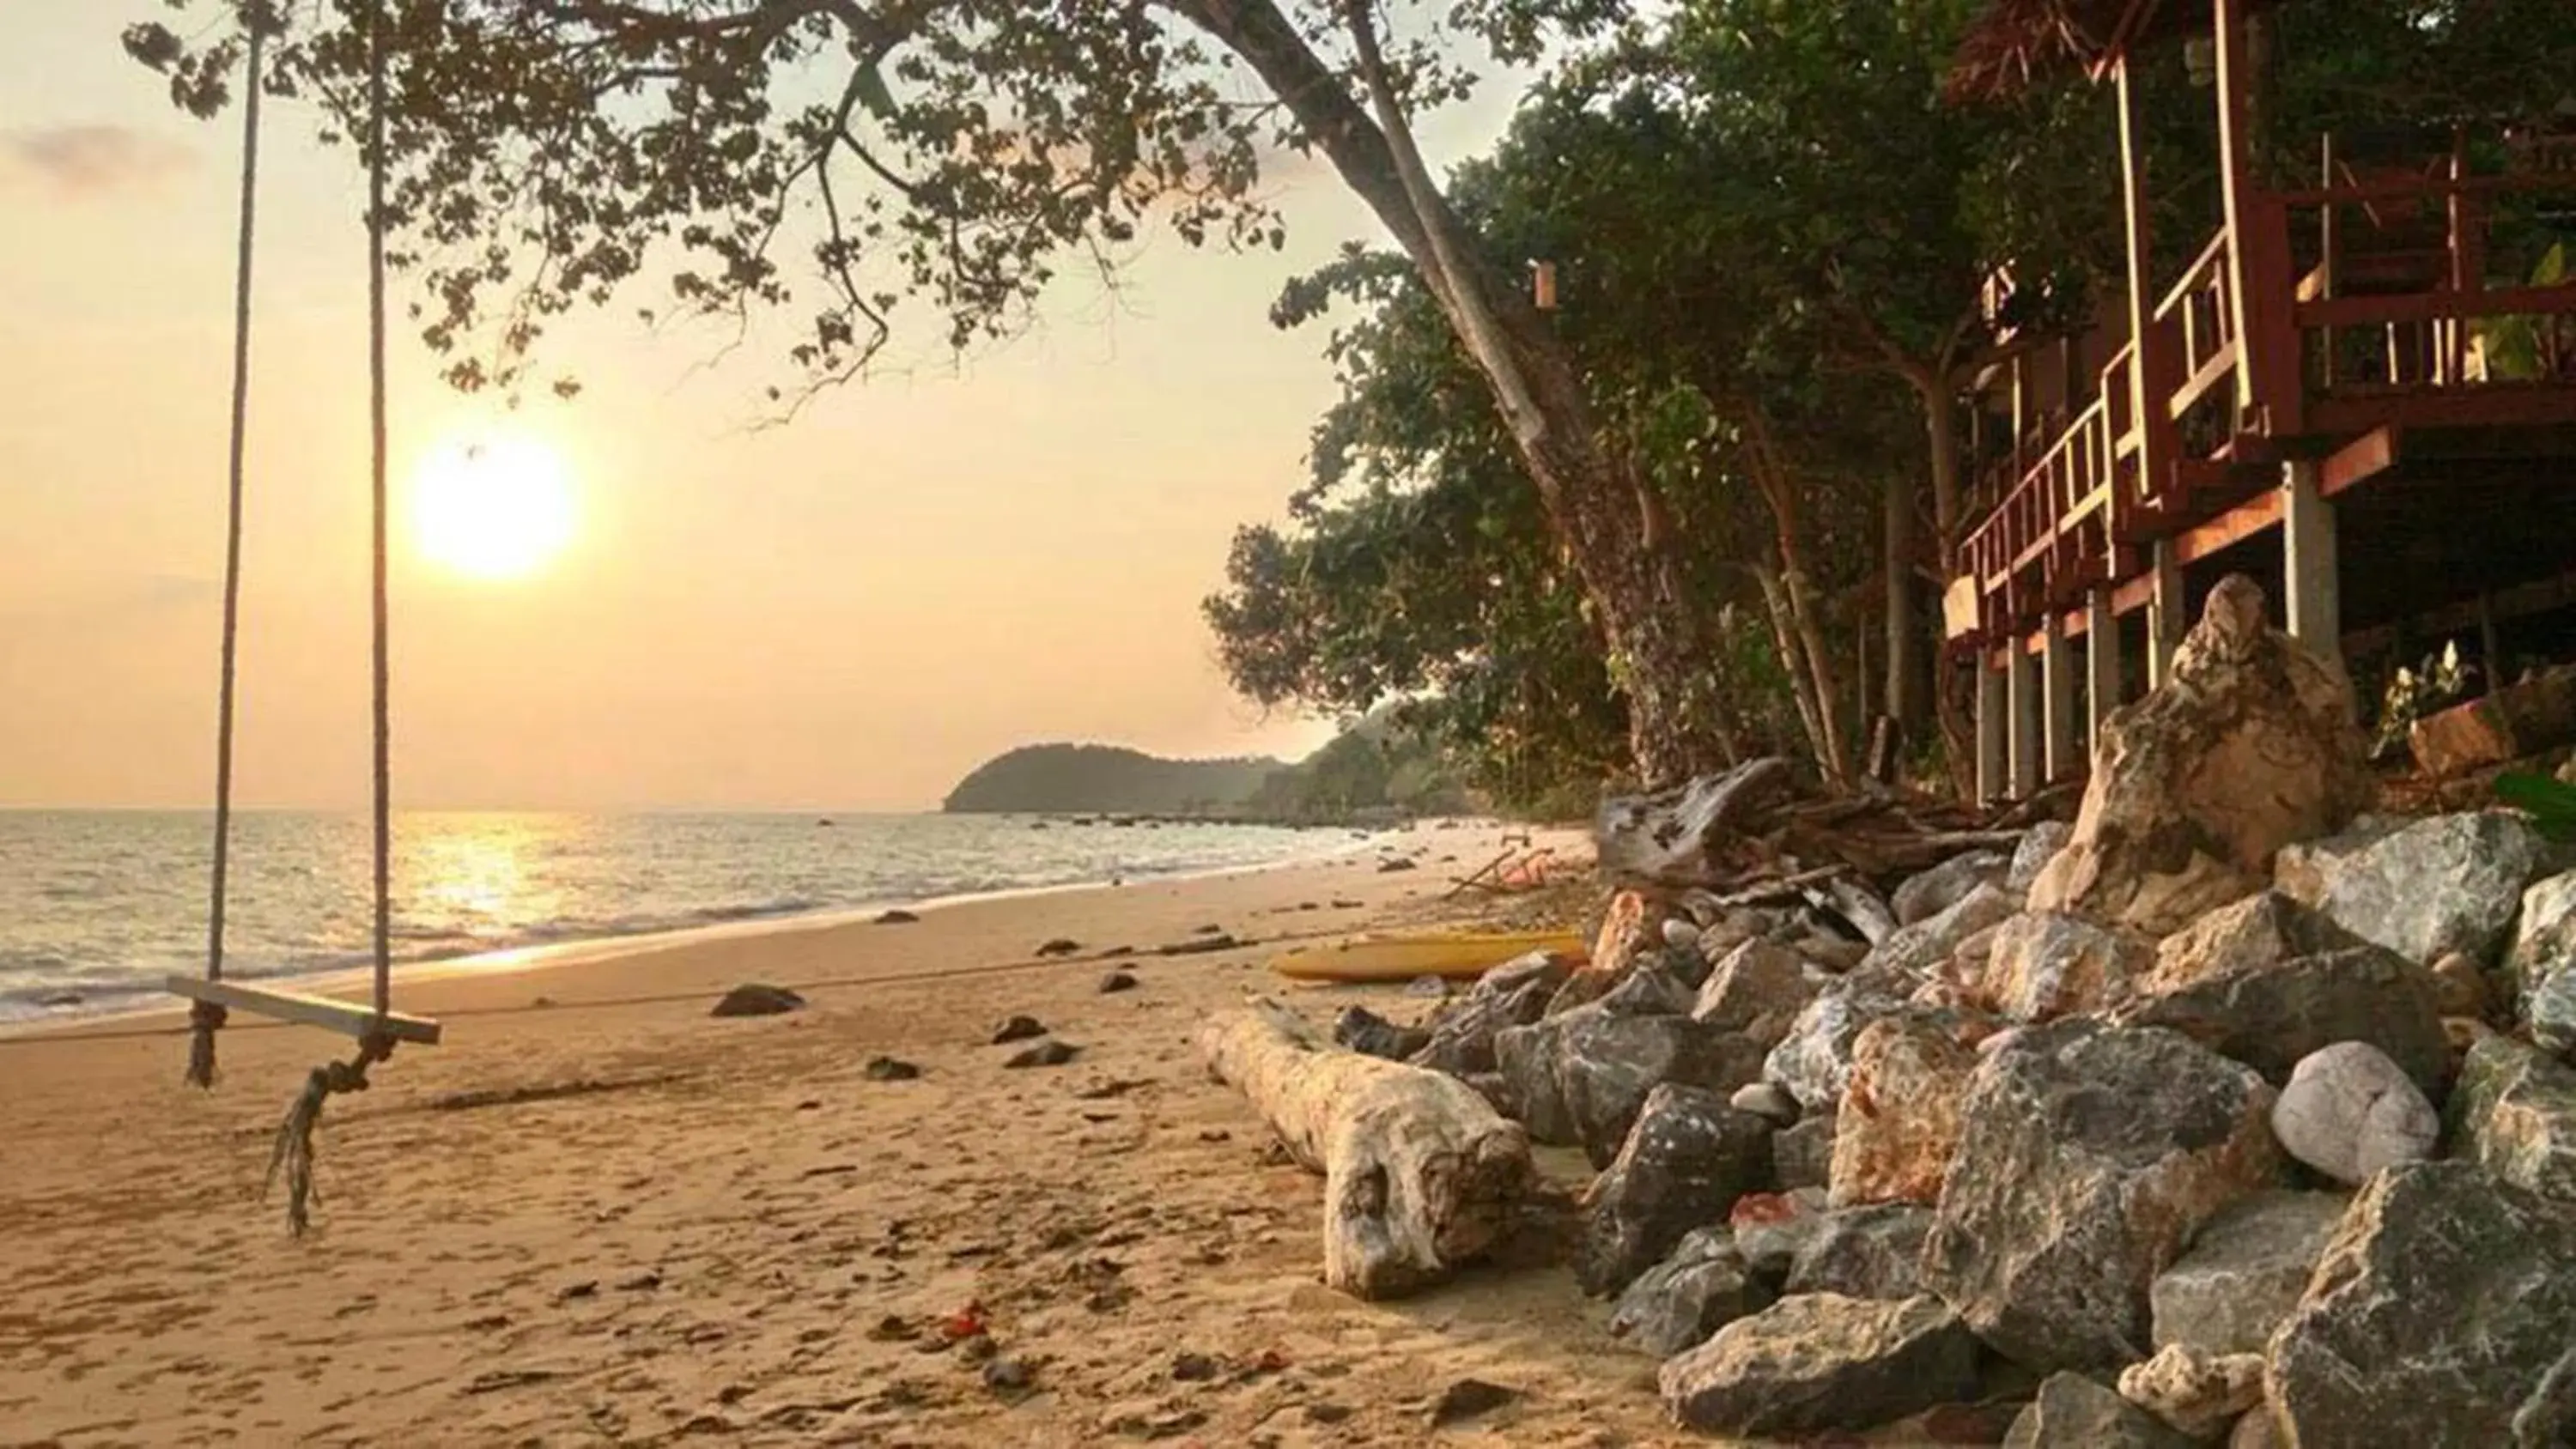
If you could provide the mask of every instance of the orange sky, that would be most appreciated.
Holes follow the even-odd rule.
[[[1265,719],[1226,690],[1196,605],[1218,583],[1232,527],[1276,515],[1302,478],[1307,429],[1332,396],[1319,333],[1278,334],[1263,315],[1281,280],[1376,227],[1327,176],[1283,177],[1290,250],[1234,258],[1155,238],[1116,305],[1080,283],[1060,288],[1041,334],[951,369],[911,337],[929,370],[824,396],[788,429],[746,433],[777,370],[748,352],[709,370],[720,333],[661,334],[605,316],[566,332],[547,359],[576,368],[588,388],[576,404],[535,403],[528,423],[571,462],[581,521],[568,553],[523,582],[472,582],[421,560],[401,533],[400,495],[412,462],[481,417],[433,382],[416,346],[397,331],[395,696],[397,802],[421,807],[928,807],[975,761],[1024,740],[1097,738],[1170,754],[1302,753],[1330,732],[1312,721]],[[115,42],[147,0],[11,0],[0,62],[0,365],[0,806],[197,806],[210,792],[236,118],[202,126],[175,112]],[[349,156],[309,145],[304,114],[276,108],[264,174],[238,785],[250,804],[343,807],[364,799],[367,745],[363,253]],[[1486,142],[1508,97],[1497,88],[1425,137],[1439,155]]]

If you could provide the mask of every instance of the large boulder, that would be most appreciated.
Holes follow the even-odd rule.
[[[1540,1021],[1551,999],[1574,971],[1570,962],[1549,952],[1534,952],[1487,971],[1474,986],[1432,1022],[1432,1040],[1410,1058],[1412,1064],[1461,1076],[1497,1071],[1496,1036],[1505,1029]]]
[[[2425,966],[2453,951],[2491,961],[2510,933],[2525,889],[2549,864],[2548,846],[2528,819],[2506,811],[2436,816],[2371,836],[2347,848],[2339,841],[2285,854],[2277,872],[2281,888],[2355,933]]]
[[[2047,865],[2073,838],[2073,826],[2069,821],[2047,820],[2036,823],[2024,833],[2013,854],[2004,885],[2007,894],[2015,903],[2026,903],[2030,891]]]
[[[1835,1111],[1807,1113],[1793,1126],[1779,1130],[1774,1137],[1775,1172],[1782,1192],[1811,1187],[1824,1192],[1830,1185],[1831,1165],[1839,1128]]]
[[[2001,885],[2010,873],[2012,858],[1995,851],[1973,851],[1952,858],[1904,880],[1889,898],[1891,912],[1899,926],[1910,926],[1938,915],[1954,906],[1981,885]]]
[[[2271,1112],[2272,1129],[2281,1147],[2297,1160],[2339,1182],[2356,1186],[2386,1166],[2429,1158],[2440,1136],[2440,1119],[2427,1098],[2389,1056],[2364,1042],[2346,1041],[2309,1054],[2297,1063]]]
[[[1752,1271],[1734,1245],[1732,1235],[1724,1226],[1699,1228],[1689,1233],[1668,1257],[1635,1279],[1619,1296],[1609,1325],[1612,1336],[1661,1360],[1698,1345],[1727,1324],[1761,1310],[1777,1296],[1763,1278]]]
[[[2069,914],[2033,912],[2012,917],[1996,927],[1970,988],[1971,998],[2011,1019],[2033,1023],[2067,1015],[2103,1012],[2122,1001],[2155,961],[2155,947],[2141,938]]]
[[[1874,1203],[1914,1203],[1928,1206],[1938,1201],[1958,1138],[1960,1099],[1980,1056],[1940,1021],[1927,1013],[1911,1012],[1873,1022],[1854,1039],[1852,1070],[1836,1115],[1837,1129],[1829,1177],[1830,1201],[1839,1208]]]
[[[2171,679],[2136,704],[2113,714],[2100,731],[2087,787],[2069,843],[2042,871],[2028,897],[2031,910],[2068,911],[2162,937],[2207,912],[2260,889],[2283,846],[2337,831],[2370,801],[2375,790],[2349,681],[2341,670],[2267,624],[2261,588],[2236,574],[2221,581],[2175,655]]]
[[[1893,932],[1872,950],[1863,969],[1875,970],[1892,979],[1907,978],[1919,980],[1941,969],[1966,940],[2008,919],[2018,911],[2020,905],[1993,883],[1979,883],[1955,903],[1934,915]]]
[[[1934,1219],[1930,1208],[1892,1204],[1847,1208],[1820,1213],[1812,1232],[1799,1241],[1787,1276],[1785,1292],[1792,1294],[1831,1292],[1858,1299],[1903,1300],[1924,1292],[1919,1271],[1923,1243]]]
[[[1852,1046],[1864,1028],[1874,1021],[1906,1009],[1902,995],[1891,992],[1875,976],[1855,974],[1828,986],[1799,1012],[1785,1037],[1767,1053],[1762,1076],[1787,1090],[1807,1113],[1835,1111],[1850,1075]]]
[[[1752,940],[1742,943],[1717,962],[1700,989],[1689,1014],[1704,1024],[1750,1037],[1767,1050],[1779,1044],[1801,1012],[1823,989],[1799,954],[1766,941]]]
[[[2492,1180],[2470,1163],[2444,1162],[2403,1165],[2376,1176],[2355,1198],[2295,1314],[2272,1338],[2267,1379],[2268,1410],[2289,1446],[2497,1446],[2567,1442],[2517,1437],[2514,1421],[2552,1418],[2564,1391],[2563,1375],[2552,1374],[2576,1337],[2576,1211]]]
[[[1821,1189],[1801,1188],[1775,1193],[1754,1193],[1739,1199],[1727,1216],[1737,1249],[1754,1272],[1773,1285],[1784,1284],[1799,1257],[1809,1245],[1831,1230],[1831,1216]]]
[[[2164,995],[2210,978],[2278,964],[2288,960],[2352,949],[2369,943],[2303,902],[2269,889],[2206,915],[2158,944],[2155,966],[2138,988],[2142,996]]]
[[[2195,1442],[2121,1397],[2116,1391],[2078,1373],[2056,1373],[2044,1380],[2035,1398],[2014,1422],[2003,1442],[2004,1449],[2191,1449]]]
[[[1978,1383],[1978,1344],[1957,1315],[1928,1294],[1897,1302],[1871,1302],[1828,1293],[1784,1298],[1767,1309],[1722,1328],[1709,1342],[1667,1361],[1658,1377],[1665,1405],[1677,1423],[1700,1432],[1744,1436],[1772,1436],[1867,1428],[1975,1395]]]
[[[1606,1165],[1619,1150],[1648,1095],[1658,1084],[1675,1083],[1728,1093],[1761,1077],[1764,1053],[1756,1042],[1676,1015],[1633,1015],[1607,999],[1496,1036],[1496,1056],[1507,1094],[1536,1142],[1582,1146],[1595,1167]]]
[[[2562,1057],[2576,1054],[2576,1002],[2567,988],[2576,982],[2576,871],[2548,877],[2529,887],[2522,897],[2514,942],[2507,959],[2507,978],[2520,1004],[2521,1018],[2531,1027],[2535,1040]]]
[[[2496,1179],[2558,1201],[2576,1204],[2576,1069],[2509,1038],[2497,1034],[2480,1041],[2469,1051],[2448,1107],[2450,1153],[2476,1163]]]
[[[2215,1355],[2262,1352],[2274,1329],[2294,1311],[2348,1201],[2339,1193],[2284,1191],[2260,1192],[2223,1210],[2200,1229],[2187,1252],[2153,1282],[2151,1296],[2153,1342],[2158,1348],[2187,1343]]]
[[[2301,1060],[2339,1042],[2364,1042],[2392,1060],[2427,1096],[2439,1093],[2451,1069],[2451,1052],[2440,1014],[2438,986],[2427,970],[2387,949],[2367,944],[2344,950],[2218,974],[2123,1010],[2116,1018],[2125,1024],[2171,1028],[2259,1071],[2277,1086],[2286,1084]]]
[[[2145,1355],[2151,1339],[2149,1289],[2200,1226],[2233,1202],[2277,1182],[2285,1168],[2267,1122],[2276,1092],[2257,1074],[2172,1032],[2112,1027],[2075,1017],[2026,1030],[1979,1066],[1961,1110],[1964,1128],[1924,1254],[1924,1280],[1997,1350],[2033,1369],[2108,1372]]]
[[[1739,1197],[1771,1186],[1770,1124],[1730,1108],[1723,1093],[1668,1083],[1654,1087],[1623,1146],[1596,1184],[1576,1260],[1576,1277],[1586,1292],[1601,1296],[1618,1292],[1672,1252],[1691,1231],[1723,1221]]]

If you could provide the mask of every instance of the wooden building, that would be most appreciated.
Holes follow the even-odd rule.
[[[2263,581],[2292,634],[2353,658],[2423,632],[2576,602],[2576,284],[2532,247],[2576,214],[2576,125],[2450,121],[2433,141],[2316,137],[2315,182],[2295,189],[2262,182],[2251,159],[2249,22],[2267,0],[1997,0],[1966,42],[1959,79],[1965,89],[2010,89],[2047,66],[2080,66],[2119,94],[2120,128],[2102,144],[2123,166],[2127,285],[2082,327],[2054,335],[2009,335],[1969,401],[1986,448],[1977,511],[1943,598],[1948,644],[1976,662],[1980,795],[2019,797],[2082,769],[2086,739],[2110,709],[2160,680],[2200,594],[2230,571]],[[2184,46],[2215,103],[2223,221],[2179,277],[2155,275],[2134,68]]]

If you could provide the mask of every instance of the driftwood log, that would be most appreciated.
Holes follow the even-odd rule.
[[[1302,1167],[1325,1176],[1325,1282],[1369,1300],[1397,1296],[1434,1284],[1485,1253],[1503,1234],[1534,1179],[1526,1133],[1465,1084],[1445,1074],[1339,1049],[1305,1021],[1271,1000],[1255,999],[1245,1010],[1217,1016],[1204,1028],[1199,1045],[1212,1074],[1244,1093]]]
[[[1719,889],[1739,893],[1762,888],[1766,880],[1809,887],[1851,876],[1888,883],[1969,849],[2013,847],[2022,833],[2000,816],[1917,794],[1873,787],[1856,794],[1823,794],[1786,759],[1765,757],[1657,794],[1605,799],[1594,824],[1599,867],[1615,886],[1653,890]],[[1850,884],[1819,892],[1866,934],[1884,926]]]

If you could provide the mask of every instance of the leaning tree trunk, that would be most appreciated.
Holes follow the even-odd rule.
[[[1641,517],[1631,471],[1601,446],[1591,404],[1574,365],[1528,297],[1493,274],[1466,228],[1426,176],[1386,74],[1367,9],[1354,5],[1345,15],[1377,115],[1373,120],[1273,0],[1161,0],[1248,64],[1404,249],[1469,355],[1487,379],[1524,465],[1575,568],[1629,707],[1633,766],[1650,785],[1678,781],[1728,758],[1704,697],[1717,648],[1705,603],[1681,587]]]
[[[1246,1010],[1216,1018],[1203,1029],[1199,1048],[1213,1075],[1241,1090],[1303,1168],[1325,1175],[1325,1283],[1371,1299],[1397,1296],[1437,1282],[1485,1253],[1503,1235],[1535,1178],[1526,1133],[1454,1076],[1337,1048],[1301,1019],[1274,1002],[1256,999]]]

